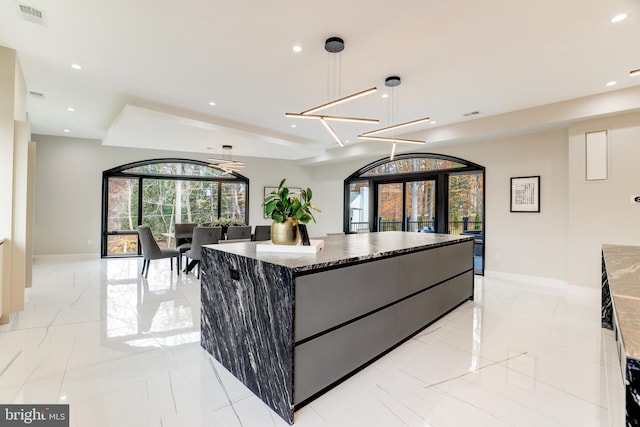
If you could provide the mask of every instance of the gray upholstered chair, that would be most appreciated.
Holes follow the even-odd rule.
[[[163,248],[159,247],[149,227],[140,225],[142,226],[138,226],[138,233],[143,255],[143,267],[141,273],[145,278],[148,276],[150,261],[154,259],[170,258],[171,265],[171,269],[173,272],[173,258],[177,258],[177,270],[179,276],[181,266],[180,257],[180,253],[177,249]]]
[[[215,244],[222,238],[222,227],[216,226],[218,227],[196,227],[193,231],[193,238],[190,250],[187,251],[185,255],[193,261],[198,263],[198,268],[197,277],[200,278],[200,269],[201,251],[202,245]],[[187,271],[194,266],[187,267]]]
[[[227,235],[226,240],[248,239],[252,238],[251,237],[251,228],[250,224],[245,226],[229,226],[227,231]]]
[[[271,229],[271,225],[256,225],[255,228],[252,238],[253,241],[267,241],[271,239],[270,233]]]
[[[197,225],[196,223],[175,223],[174,226],[174,233],[176,245],[176,250],[177,248],[180,253],[181,258],[191,247],[191,245],[193,230]],[[188,257],[186,261],[185,265],[188,265]]]

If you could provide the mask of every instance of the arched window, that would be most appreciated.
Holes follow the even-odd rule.
[[[381,159],[360,169],[345,180],[344,201],[344,231],[348,233],[367,231],[375,232],[394,231],[427,232],[475,235],[476,273],[482,274],[483,269],[484,235],[484,167],[459,158],[427,153],[410,153],[396,156],[394,160]]]
[[[156,239],[161,246],[171,246],[173,241],[174,223],[214,224],[219,223],[230,223],[243,224],[248,222],[248,203],[249,179],[236,173],[230,174],[201,161],[169,158],[171,159],[156,159],[123,165],[103,172],[102,235],[102,257],[139,255],[139,250],[136,230],[138,225],[145,224],[150,226]]]

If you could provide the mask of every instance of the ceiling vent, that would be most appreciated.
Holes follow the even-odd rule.
[[[478,111],[471,111],[473,112],[464,113],[463,115],[464,117],[468,117],[480,114],[480,112]]]
[[[46,98],[44,93],[32,90],[30,90],[29,93],[30,96],[40,99],[45,100]]]
[[[25,4],[17,3],[21,17],[25,20],[41,25],[46,26],[46,12]]]

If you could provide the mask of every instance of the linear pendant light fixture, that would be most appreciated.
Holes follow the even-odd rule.
[[[327,103],[310,109],[302,112],[301,114],[311,114],[322,109],[333,107],[348,101],[354,100],[363,96],[373,93],[377,91],[376,86],[371,88],[367,89],[336,100]]]
[[[376,140],[390,142],[398,143],[421,144],[425,144],[427,141],[401,138],[397,137],[384,137],[369,135],[359,135],[358,138],[368,140]]]
[[[371,131],[358,135],[358,139],[392,142],[392,148],[390,156],[390,160],[394,159],[397,143],[422,144],[426,144],[426,141],[394,137],[395,131],[402,128],[426,122],[430,120],[429,116],[422,118],[398,124],[394,124],[386,127]],[[396,76],[390,76],[385,79],[385,86],[390,87],[392,94],[389,101],[389,108],[390,112],[389,117],[389,122],[394,122],[398,103],[396,89],[401,83],[400,77]],[[392,136],[387,137],[374,135],[386,132],[392,132]]]
[[[419,119],[387,127],[363,133],[362,136],[369,136],[388,131],[395,130],[408,126],[414,125],[430,121],[429,117]]]
[[[245,163],[241,161],[234,161],[231,156],[231,151],[233,147],[230,145],[222,145],[223,153],[222,158],[209,158],[210,165],[220,169],[230,174],[239,170],[245,167]]]
[[[630,77],[639,76],[640,74],[640,69],[635,69],[637,70],[632,70],[629,75]]]
[[[301,113],[285,113],[286,118],[287,117],[301,118],[321,120],[338,121],[346,122],[365,123],[372,123],[376,124],[380,121],[376,119],[357,118],[351,117],[336,116],[318,115],[307,114]]]
[[[306,110],[299,113],[285,113],[285,117],[312,119],[319,120],[328,132],[341,147],[344,147],[344,143],[327,121],[334,121],[360,123],[369,123],[378,124],[380,120],[374,119],[341,116],[333,115],[328,115],[312,114],[322,110],[337,106],[346,102],[368,95],[377,91],[376,86],[368,89],[346,96]],[[325,50],[329,53],[338,54],[344,50],[344,41],[338,37],[330,37],[325,42]],[[338,85],[339,75],[338,78],[334,78],[334,84]],[[331,88],[331,81],[329,85]],[[330,69],[330,75],[332,74]]]

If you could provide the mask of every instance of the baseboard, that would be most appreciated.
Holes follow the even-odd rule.
[[[484,277],[538,286],[542,286],[562,290],[566,292],[566,298],[568,302],[583,305],[599,305],[601,296],[601,288],[590,288],[582,286],[570,285],[568,281],[550,278],[489,270],[485,270]]]
[[[517,282],[550,287],[566,290],[568,286],[568,282],[565,280],[556,279],[544,277],[527,275],[490,270],[484,270],[484,276],[486,277]]]
[[[100,253],[81,253],[79,254],[41,254],[33,256],[34,262],[45,262],[60,261],[87,260],[100,259]]]

